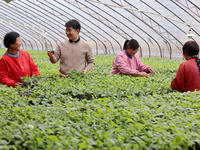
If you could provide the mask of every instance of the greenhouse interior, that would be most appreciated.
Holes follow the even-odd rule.
[[[2,0],[0,3],[1,16],[0,21],[1,29],[0,48],[4,49],[3,38],[6,33],[11,31],[15,31],[19,33],[22,41],[22,49],[44,51],[48,49],[55,49],[58,43],[62,40],[66,38],[65,29],[65,23],[71,19],[77,19],[81,24],[81,28],[80,37],[89,42],[92,47],[94,54],[116,54],[122,50],[125,39],[137,39],[140,44],[139,56],[144,57],[180,58],[182,58],[182,47],[185,42],[189,40],[200,41],[200,0],[172,0],[168,1],[164,0],[109,0],[111,1],[103,0],[38,0]]]
[[[0,0],[0,126],[0,150],[200,150],[200,60],[199,56],[200,34],[200,0]],[[65,25],[71,21],[73,24]]]

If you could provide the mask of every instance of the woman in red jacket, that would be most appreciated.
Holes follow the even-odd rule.
[[[176,90],[182,92],[192,91],[196,90],[200,90],[200,60],[198,57],[199,52],[199,48],[198,44],[194,41],[189,41],[185,43],[183,47],[183,53],[184,57],[186,60],[186,62],[181,63],[177,72],[177,74],[175,78],[173,80],[171,84],[171,86],[172,90]]]
[[[5,85],[14,87],[18,86],[22,86],[22,82],[20,78],[21,77],[27,76],[30,77],[34,75],[37,76],[41,75],[40,74],[38,70],[38,68],[33,61],[28,52],[21,50],[20,49],[21,43],[19,34],[15,32],[10,32],[6,34],[4,38],[4,44],[7,49],[6,53],[3,55],[0,61],[0,83],[4,84]]]

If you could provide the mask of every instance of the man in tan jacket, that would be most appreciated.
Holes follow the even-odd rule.
[[[94,59],[91,47],[86,41],[79,37],[79,34],[81,27],[80,23],[76,20],[70,20],[65,24],[66,30],[66,34],[68,38],[62,41],[58,44],[56,49],[55,51],[51,50],[52,51],[47,51],[47,54],[50,58],[51,63],[56,63],[60,58],[60,65],[59,76],[62,77],[68,77],[68,73],[76,69],[76,70],[81,72],[86,73],[90,70],[91,70],[94,65]]]

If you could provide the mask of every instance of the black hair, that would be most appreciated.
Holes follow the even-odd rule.
[[[129,41],[130,40],[126,40],[124,43],[123,50],[127,49],[127,44]]]
[[[68,20],[70,21],[66,22],[65,27],[71,27],[76,30],[79,29],[80,32],[81,27],[80,23],[76,20],[72,19],[73,20]]]
[[[123,50],[127,49],[128,45],[131,49],[135,50],[139,48],[140,46],[138,42],[134,39],[130,39],[132,40],[126,40],[124,43],[123,49],[125,49]]]
[[[4,44],[6,48],[8,48],[12,45],[15,44],[16,40],[16,38],[20,37],[20,35],[16,32],[12,32],[14,31],[7,33],[4,38]]]
[[[183,49],[183,54],[185,54],[185,51],[189,56],[198,55],[199,53],[199,44],[198,46],[197,42],[193,41],[187,41],[183,46],[182,51]]]

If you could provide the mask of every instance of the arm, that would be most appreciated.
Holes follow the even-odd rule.
[[[135,75],[135,76],[139,75],[139,73],[138,75],[139,71],[135,69],[130,69],[132,68],[128,67],[128,63],[125,58],[121,55],[117,55],[119,56],[116,56],[114,65],[116,66],[119,71],[123,74],[128,75]]]
[[[185,72],[184,70],[185,70],[183,65],[182,64],[180,65],[175,78],[172,80],[171,85],[172,90],[176,90],[180,92],[183,92],[185,89],[185,74],[184,76]]]
[[[88,52],[86,54],[86,60],[87,64],[85,70],[84,68],[84,73],[85,73],[90,70],[91,70],[95,63],[94,64],[94,59],[92,51],[92,49],[89,45],[88,50]]]
[[[148,68],[147,68],[145,72],[148,73],[156,74],[155,73],[155,71],[150,67]]]
[[[155,71],[150,67],[149,67],[144,64],[143,64],[138,55],[136,55],[136,57],[139,67],[139,71],[149,73],[155,74]]]
[[[0,83],[4,84],[5,85],[15,87],[15,85],[16,81],[12,80],[9,75],[9,69],[6,64],[7,63],[3,61],[5,60],[0,60],[0,67],[1,65],[0,70]]]
[[[57,46],[55,51],[51,50],[52,51],[47,51],[47,55],[49,56],[51,64],[52,63],[56,63],[60,58],[61,52],[59,44],[58,46]]]
[[[137,59],[138,67],[140,72],[145,72],[150,73],[148,72],[150,67],[149,67],[142,63],[142,62],[138,55],[135,55],[136,61]]]

